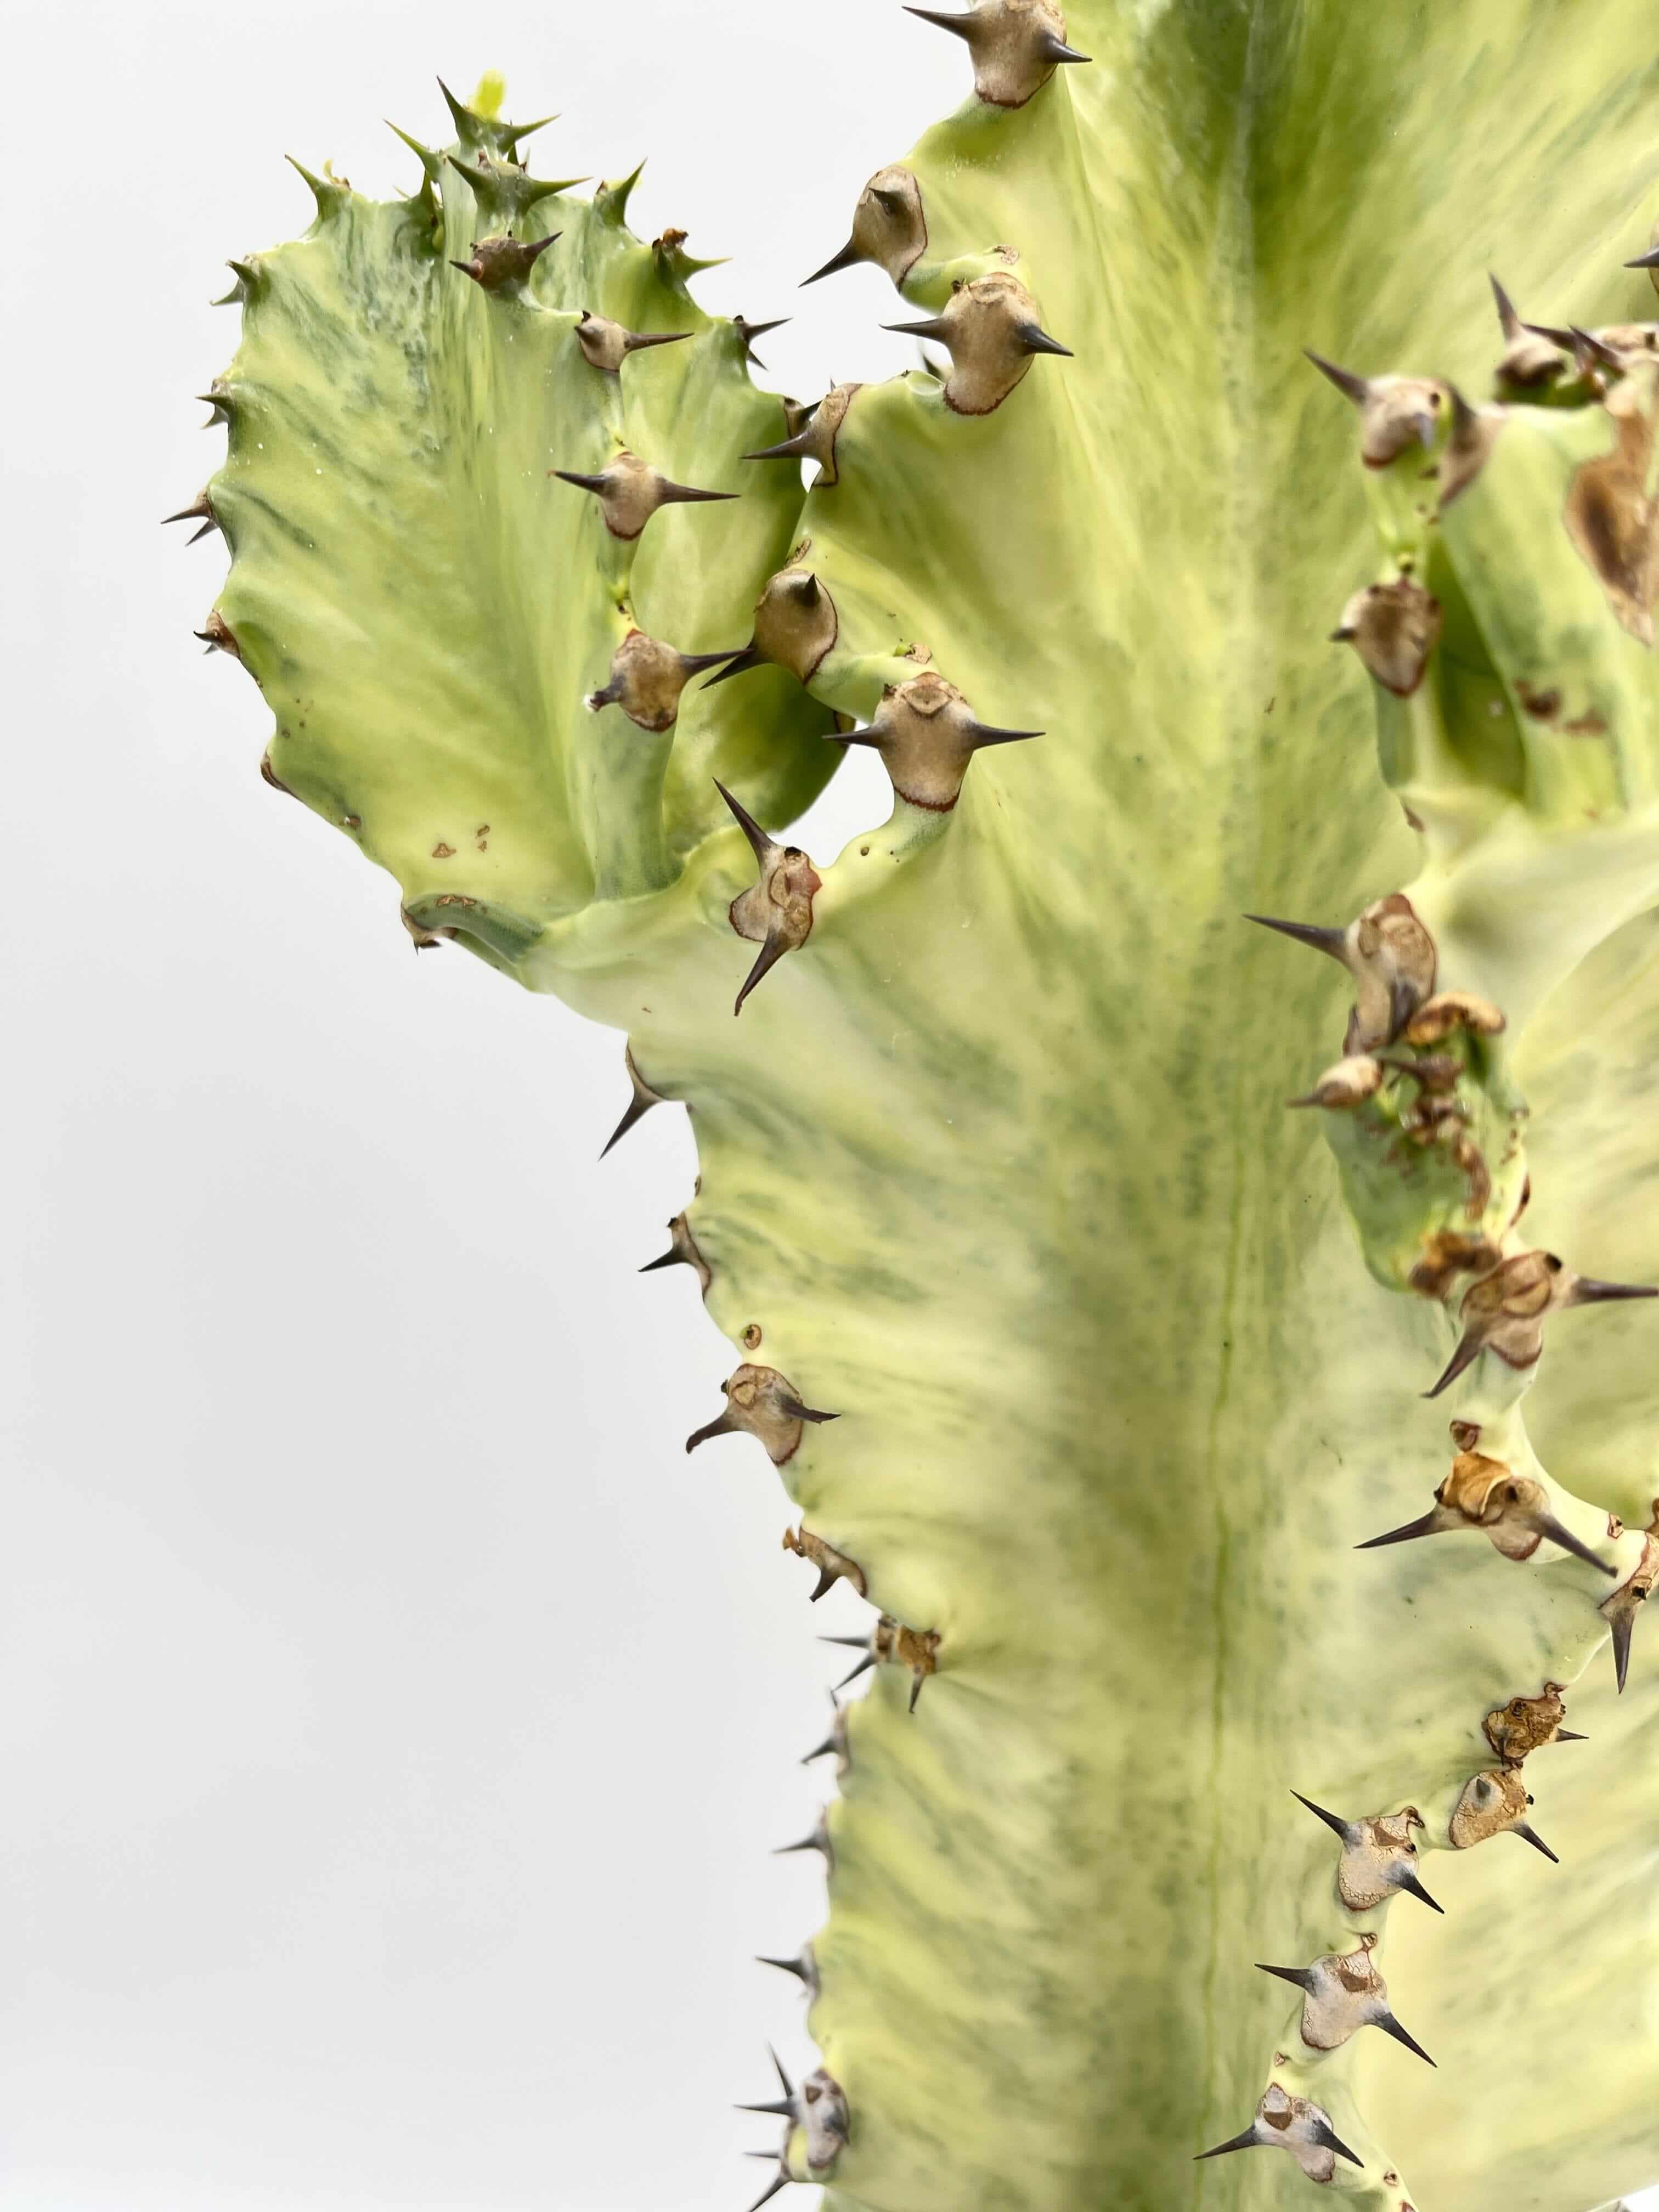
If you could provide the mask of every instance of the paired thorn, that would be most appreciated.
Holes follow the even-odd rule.
[[[1613,1283],[1578,1275],[1553,1254],[1535,1249],[1512,1255],[1477,1281],[1464,1296],[1458,1313],[1463,1333],[1439,1379],[1424,1396],[1437,1398],[1485,1352],[1491,1352],[1510,1367],[1522,1371],[1535,1364],[1541,1353],[1543,1324],[1552,1314],[1585,1305],[1659,1297],[1656,1287]]]
[[[943,386],[944,400],[954,412],[977,416],[994,411],[1024,379],[1036,356],[1047,354],[1072,359],[1071,352],[1043,328],[1034,298],[1007,270],[998,270],[957,285],[939,316],[883,326],[891,332],[941,342],[951,352],[952,368]]]
[[[838,639],[838,617],[833,599],[813,572],[793,566],[769,577],[756,605],[751,641],[725,657],[727,665],[702,686],[705,691],[766,663],[785,667],[803,684],[808,683]]]
[[[1416,1807],[1350,1823],[1296,1791],[1291,1793],[1340,1838],[1344,1848],[1337,1875],[1338,1893],[1346,1907],[1353,1911],[1372,1911],[1387,1901],[1396,1890],[1410,1894],[1439,1914],[1443,1910],[1428,1893],[1413,1869],[1418,1849],[1413,1832],[1425,1826]]]
[[[210,501],[209,493],[204,489],[186,507],[162,519],[162,526],[185,520],[197,520],[201,526],[191,534],[188,543],[192,544],[222,527]]]
[[[754,342],[787,325],[793,319],[780,318],[760,323],[750,323],[740,313],[732,318],[732,325],[738,334],[745,360],[753,365],[764,370],[766,365],[753,350]]]
[[[835,385],[822,401],[799,413],[784,441],[744,454],[741,459],[750,462],[811,459],[821,471],[814,489],[832,489],[839,481],[837,445],[838,434],[854,398],[862,388],[859,384]],[[786,418],[789,420],[793,403],[785,401]]]
[[[548,474],[599,498],[606,528],[612,536],[627,543],[637,539],[653,515],[665,505],[726,502],[739,497],[738,494],[707,490],[680,484],[665,477],[629,451],[618,452],[608,468],[592,476],[555,468]]]
[[[835,1685],[836,1692],[845,1689],[866,1672],[884,1663],[908,1669],[913,1678],[908,1711],[914,1715],[925,1680],[937,1672],[941,1632],[916,1632],[884,1613],[868,1635],[820,1637],[820,1642],[860,1650],[865,1655],[843,1680]]]
[[[980,0],[965,13],[950,13],[907,3],[904,11],[963,40],[973,60],[975,94],[987,104],[1009,107],[1023,106],[1047,83],[1056,66],[1087,64],[1091,58],[1066,43],[1063,15],[1051,0],[1037,0],[1037,4],[1018,4],[1018,0]]]
[[[836,734],[836,741],[871,745],[880,751],[896,795],[915,805],[938,813],[955,807],[972,757],[980,749],[1041,738],[1044,731],[1008,729],[981,723],[965,698],[953,685],[931,669],[900,685],[886,687],[872,720],[864,729]]]
[[[1200,2161],[1257,2147],[1279,2148],[1291,2153],[1305,2176],[1320,2184],[1329,2183],[1338,2157],[1359,2169],[1364,2161],[1336,2135],[1328,2112],[1305,2098],[1291,2095],[1275,2082],[1264,2093],[1249,2127],[1232,2138],[1198,2155]]]
[[[663,332],[634,332],[617,323],[583,310],[574,333],[588,364],[605,373],[618,376],[623,362],[633,352],[684,343],[696,334],[690,331]]]
[[[618,705],[635,725],[657,735],[674,727],[684,688],[693,677],[720,665],[731,657],[730,650],[690,655],[633,629],[613,653],[606,685],[586,696],[585,705],[594,714],[612,704]]]
[[[727,1401],[726,1409],[713,1421],[696,1431],[686,1440],[688,1455],[711,1438],[738,1431],[754,1435],[763,1443],[775,1465],[785,1465],[799,1448],[805,1424],[823,1425],[839,1419],[839,1414],[808,1407],[800,1399],[793,1384],[775,1370],[744,1364],[721,1387]]]
[[[1436,1504],[1424,1516],[1356,1546],[1356,1549],[1371,1549],[1467,1529],[1483,1531],[1504,1557],[1518,1561],[1528,1560],[1546,1540],[1612,1577],[1618,1571],[1576,1535],[1551,1511],[1546,1486],[1532,1476],[1516,1474],[1505,1462],[1468,1449],[1456,1455],[1450,1472],[1436,1492]]]
[[[452,259],[450,265],[467,276],[484,291],[492,294],[525,284],[540,256],[558,240],[563,233],[556,230],[534,241],[521,241],[505,233],[475,240],[469,259]]]
[[[1306,1967],[1286,1967],[1258,1963],[1258,1969],[1295,1986],[1304,1996],[1299,2034],[1309,2049],[1325,2052],[1340,2047],[1363,2027],[1376,2027],[1432,2066],[1435,2063],[1395,2018],[1387,2002],[1387,1989],[1373,1955],[1379,1939],[1376,1932],[1366,1932],[1351,1953],[1325,1954]]]
[[[1346,369],[1310,348],[1304,348],[1304,356],[1334,386],[1361,410],[1361,459],[1369,468],[1383,468],[1415,446],[1432,452],[1440,422],[1450,418],[1449,387],[1437,380],[1393,376],[1369,379]]]
[[[757,884],[732,901],[728,915],[733,930],[747,941],[760,943],[761,949],[737,995],[733,1015],[739,1015],[746,999],[781,958],[805,944],[813,927],[813,899],[823,884],[808,856],[798,847],[780,845],[767,834],[718,778],[714,784],[748,841],[761,873]]]

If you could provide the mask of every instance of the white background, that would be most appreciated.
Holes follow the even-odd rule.
[[[619,1044],[453,952],[413,957],[390,884],[257,775],[268,716],[241,672],[194,644],[223,562],[156,526],[211,473],[221,443],[194,401],[234,345],[222,260],[303,228],[309,198],[280,155],[335,163],[363,190],[409,189],[416,167],[379,119],[440,137],[436,70],[460,92],[500,65],[514,114],[563,110],[539,163],[617,176],[649,154],[633,218],[740,258],[697,284],[710,309],[799,318],[762,348],[780,390],[892,373],[912,356],[877,328],[894,296],[872,270],[795,289],[844,240],[857,186],[964,93],[966,56],[887,0],[659,0],[480,7],[226,4],[3,8],[13,214],[5,249],[4,1042],[0,1691],[0,2212],[743,2212],[767,2176],[738,2152],[777,2134],[727,2106],[773,2094],[763,2039],[809,2064],[795,1986],[748,1959],[796,1951],[822,1916],[819,1862],[767,1853],[811,1827],[828,1777],[794,1762],[821,1735],[842,1655],[811,1640],[869,1618],[844,1590],[809,1613],[810,1569],[781,1554],[783,1494],[752,1443],[681,1451],[733,1362],[684,1271],[640,1279],[695,1173],[684,1116],[659,1111],[600,1170],[595,1156],[626,1099]],[[857,753],[808,828],[824,852],[885,811],[884,782]]]
[[[284,152],[379,192],[410,188],[416,166],[380,118],[434,140],[448,130],[433,72],[462,92],[499,65],[514,114],[565,114],[534,146],[553,173],[622,174],[648,154],[633,220],[740,259],[697,283],[711,310],[799,318],[762,348],[780,390],[890,373],[914,358],[877,271],[796,289],[845,239],[858,186],[964,92],[965,55],[884,0],[477,7],[225,3],[4,9],[13,213],[4,253],[4,891],[0,1597],[0,2206],[9,2212],[225,2212],[269,2207],[743,2212],[767,2176],[738,2153],[780,2133],[728,2106],[775,2094],[763,2043],[810,2063],[797,1986],[750,1956],[796,1952],[823,1916],[820,1862],[768,1854],[811,1827],[830,1775],[795,1763],[825,1732],[824,1687],[851,1659],[812,1640],[871,1617],[844,1591],[810,1611],[811,1569],[781,1553],[784,1493],[752,1442],[682,1452],[737,1358],[701,1313],[689,1270],[640,1279],[695,1174],[684,1115],[659,1110],[600,1170],[595,1157],[626,1100],[620,1039],[518,992],[456,951],[414,957],[390,883],[257,775],[270,718],[242,672],[193,641],[224,565],[219,543],[158,527],[210,475],[223,444],[196,399],[235,343],[223,259],[302,229],[311,204]],[[825,850],[886,811],[885,781],[859,759],[815,836]]]

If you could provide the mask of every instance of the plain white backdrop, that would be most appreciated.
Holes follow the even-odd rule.
[[[914,354],[878,329],[894,297],[874,270],[796,290],[845,238],[858,186],[963,94],[966,58],[888,0],[440,7],[428,0],[91,5],[2,9],[15,196],[4,259],[5,721],[3,1541],[0,1548],[0,2205],[7,2212],[743,2212],[765,2175],[738,2153],[777,2134],[729,2106],[773,2094],[764,2039],[810,2063],[798,1990],[750,1956],[796,1952],[823,1916],[819,1862],[768,1855],[812,1826],[828,1774],[800,1767],[848,1656],[812,1639],[870,1617],[848,1593],[808,1609],[811,1570],[781,1553],[784,1493],[751,1443],[683,1455],[736,1357],[702,1315],[689,1271],[639,1279],[695,1173],[684,1115],[664,1110],[597,1166],[625,1096],[620,1042],[454,953],[413,957],[392,885],[257,775],[269,720],[252,684],[191,639],[217,591],[222,551],[158,527],[210,475],[222,444],[196,400],[235,343],[223,259],[302,229],[310,205],[283,153],[386,192],[416,179],[384,116],[429,139],[447,130],[434,72],[461,91],[500,66],[514,113],[564,112],[544,140],[556,173],[621,174],[649,155],[633,219],[738,260],[698,283],[711,310],[799,318],[763,348],[779,390],[893,373]],[[816,829],[825,849],[886,812],[885,781],[857,760]]]
[[[795,1763],[824,1731],[823,1690],[847,1656],[812,1640],[870,1617],[844,1589],[809,1612],[810,1570],[781,1554],[783,1493],[750,1444],[682,1454],[733,1362],[684,1271],[640,1279],[695,1173],[684,1116],[658,1113],[601,1169],[595,1157],[626,1099],[619,1043],[453,953],[413,957],[391,885],[257,775],[269,720],[252,684],[194,643],[223,558],[157,527],[216,465],[195,400],[234,345],[222,260],[303,228],[310,204],[283,152],[383,192],[415,179],[383,116],[430,138],[446,125],[433,73],[462,91],[498,65],[514,114],[564,111],[543,162],[615,177],[649,155],[633,219],[738,259],[698,282],[711,310],[798,318],[765,345],[774,387],[803,393],[909,365],[876,271],[795,289],[844,240],[857,187],[964,94],[965,57],[889,0],[629,0],[453,9],[428,0],[22,6],[4,4],[13,209],[4,255],[5,1053],[0,1419],[0,2212],[744,2212],[765,2174],[738,2153],[776,2134],[728,2106],[772,2094],[763,2039],[810,2064],[795,1986],[749,1959],[797,1951],[823,1915],[818,1861],[768,1855],[811,1826],[827,1778]],[[886,811],[885,780],[856,751],[808,826],[825,852]]]

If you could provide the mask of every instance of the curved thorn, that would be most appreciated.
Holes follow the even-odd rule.
[[[1240,2134],[1195,2156],[1194,2163],[1258,2146],[1258,2140],[1254,2125]]]
[[[780,1408],[788,1418],[821,1425],[838,1419],[841,1416],[837,1413],[810,1408],[792,1395],[781,1394],[777,1401]]]
[[[1617,1577],[1617,1566],[1601,1559],[1553,1516],[1543,1516],[1538,1524],[1540,1533],[1547,1540],[1593,1566],[1610,1577]]]
[[[1426,1399],[1437,1398],[1472,1364],[1483,1348],[1479,1336],[1470,1331],[1462,1338],[1444,1370],[1432,1388],[1421,1395]]]
[[[1432,2067],[1437,2063],[1422,2047],[1399,2022],[1391,2011],[1384,2010],[1374,2016],[1371,2023]]]
[[[1364,405],[1369,396],[1369,380],[1346,370],[1309,348],[1304,347],[1304,356],[1346,397],[1356,404]]]
[[[758,864],[763,867],[775,842],[722,783],[714,778],[715,787],[742,830]]]
[[[1370,1540],[1367,1540],[1353,1547],[1358,1549],[1376,1548],[1445,1533],[1437,1519],[1437,1508],[1431,1510],[1411,1523],[1404,1524]]]
[[[1560,1862],[1558,1856],[1528,1823],[1519,1823],[1512,1831],[1553,1863],[1559,1865]]]
[[[1291,1794],[1307,1809],[1312,1813],[1340,1838],[1346,1847],[1356,1834],[1355,1825],[1345,1820],[1305,1797],[1298,1791],[1292,1790]]]
[[[1034,354],[1045,354],[1068,358],[1075,358],[1071,349],[1054,340],[1036,322],[1028,322],[1017,325],[1016,334],[1026,351]]]
[[[855,243],[849,240],[848,243],[820,268],[801,282],[800,289],[804,289],[857,264],[862,257]]]
[[[1522,334],[1522,325],[1518,313],[1496,276],[1489,271],[1489,281],[1498,315],[1502,333],[1505,339],[1512,342]]]
[[[735,1425],[727,1411],[695,1432],[686,1439],[685,1450],[688,1455],[704,1443],[724,1434],[735,1432]]]
[[[752,644],[738,650],[727,658],[726,665],[701,688],[707,689],[713,688],[762,664],[762,656]]]

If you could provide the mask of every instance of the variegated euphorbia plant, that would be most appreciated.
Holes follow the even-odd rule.
[[[264,770],[398,880],[404,924],[628,1032],[628,1109],[690,1108],[702,1171],[670,1243],[736,1347],[708,1479],[756,1480],[756,1440],[790,1494],[802,1602],[843,1577],[870,1601],[869,1695],[836,1718],[840,1792],[817,1830],[831,1910],[796,1960],[824,2068],[765,2105],[763,2192],[823,2181],[832,2206],[987,2212],[1287,2203],[1312,2186],[1381,2212],[1575,2212],[1659,2178],[1659,1673],[1631,1632],[1659,1567],[1654,1316],[1619,1301],[1658,1273],[1659,781],[1651,220],[1659,204],[1659,21],[1628,0],[984,0],[935,22],[963,42],[965,104],[858,191],[842,251],[887,272],[927,366],[798,404],[753,380],[755,325],[702,312],[682,234],[632,235],[629,178],[581,198],[527,167],[528,136],[481,87],[405,200],[371,202],[324,169],[305,237],[235,264],[243,340],[212,396],[229,453],[191,513],[222,531],[234,558],[205,634],[256,678],[276,720]],[[832,860],[788,841],[849,743],[878,750],[893,808]]]

